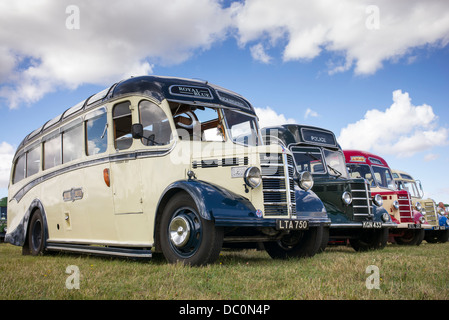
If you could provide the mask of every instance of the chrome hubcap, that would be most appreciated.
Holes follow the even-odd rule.
[[[190,226],[188,222],[184,217],[180,216],[178,216],[173,219],[170,224],[169,228],[170,238],[172,242],[175,246],[179,248],[184,246],[188,242],[190,235]]]

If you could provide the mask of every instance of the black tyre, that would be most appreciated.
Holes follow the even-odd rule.
[[[322,241],[318,251],[318,253],[324,252],[328,244],[329,240],[329,227],[323,227],[323,232]]]
[[[33,214],[29,225],[28,232],[28,241],[29,253],[34,256],[36,256],[44,253],[45,247],[46,238],[45,233],[45,223],[41,212],[38,208]]]
[[[264,243],[264,247],[268,254],[274,259],[283,259],[294,258],[311,257],[315,255],[319,250],[322,244],[323,236],[323,227],[315,227],[305,231],[299,231],[291,232],[278,241]]]
[[[406,230],[405,234],[403,236],[399,237],[395,237],[395,240],[397,244],[402,245],[420,245],[425,235],[425,230],[423,229],[419,229],[417,230]]]
[[[425,234],[425,238],[424,239],[429,243],[437,243],[439,240],[438,233],[436,231],[432,230],[431,231],[427,231]]]
[[[446,243],[449,239],[449,228],[448,230],[440,231],[439,235],[438,240],[440,243]]]
[[[363,251],[383,249],[387,243],[389,234],[389,230],[385,228],[381,229],[374,229],[366,230],[362,231],[359,237],[355,239],[350,239],[349,241],[354,250],[359,251]]]
[[[206,265],[215,261],[218,257],[222,247],[223,241],[223,229],[215,227],[213,221],[203,219],[199,213],[194,201],[188,194],[183,192],[175,195],[168,203],[165,208],[161,219],[160,232],[160,244],[162,252],[166,259],[171,263],[175,263],[179,262],[187,265],[196,266]]]
[[[433,231],[427,231],[425,236],[425,240],[430,243],[445,243],[448,241],[449,237],[449,229],[447,230],[443,230],[437,231],[431,230]]]

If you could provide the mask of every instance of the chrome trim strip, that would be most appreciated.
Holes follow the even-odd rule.
[[[12,198],[19,202],[24,197],[26,193],[39,184],[62,174],[100,164],[104,163],[115,162],[119,161],[132,159],[133,160],[151,157],[159,157],[164,156],[170,153],[173,149],[176,144],[175,142],[170,148],[166,149],[151,150],[139,151],[134,151],[121,154],[108,155],[97,159],[83,161],[45,174],[29,182],[22,187]]]

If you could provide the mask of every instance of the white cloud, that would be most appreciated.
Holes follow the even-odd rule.
[[[295,119],[291,118],[286,118],[283,114],[279,114],[274,111],[274,110],[267,106],[268,107],[262,108],[255,108],[256,113],[259,118],[259,122],[260,128],[275,126],[292,123],[297,123]]]
[[[340,1],[324,0],[309,1],[303,0],[257,0],[233,1],[228,7],[223,0],[133,0],[131,5],[127,2],[119,0],[22,0],[0,2],[0,30],[10,30],[10,32],[0,32],[0,99],[6,100],[11,108],[36,102],[48,93],[63,88],[75,89],[83,83],[105,85],[129,76],[153,73],[154,66],[180,63],[233,35],[241,46],[249,45],[249,51],[254,59],[263,63],[271,63],[274,58],[267,54],[266,48],[283,48],[283,61],[307,61],[315,58],[325,51],[333,53],[327,64],[329,73],[344,72],[353,68],[356,74],[370,74],[376,72],[387,61],[397,61],[403,57],[410,63],[417,59],[416,52],[412,52],[413,47],[444,46],[449,42],[449,2],[437,0],[422,1],[414,0],[375,0],[344,0]],[[70,29],[74,13],[65,11],[70,5],[79,8],[79,28]],[[366,10],[373,7],[378,8],[378,19],[371,17],[376,11]],[[379,22],[378,28],[371,28],[370,23]]]
[[[283,61],[315,59],[323,51],[333,52],[341,58],[329,61],[329,73],[342,72],[354,66],[356,74],[372,74],[382,67],[385,61],[395,61],[409,53],[412,48],[429,45],[436,46],[445,46],[449,41],[449,2],[437,0],[423,1],[400,0],[396,1],[380,0],[373,1],[369,0],[360,1],[348,0],[339,1],[325,0],[308,1],[288,0],[278,0],[274,6],[272,0],[247,0],[243,3],[234,5],[235,23],[238,30],[238,40],[242,46],[252,42],[268,41],[272,45],[284,46]],[[408,58],[409,62],[417,58]]]
[[[252,56],[254,60],[261,62],[265,64],[269,64],[272,59],[265,51],[265,50],[262,44],[260,43],[256,45],[255,45],[250,48],[251,56]]]
[[[0,189],[3,188],[7,188],[10,176],[10,172],[12,160],[15,152],[15,149],[9,144],[5,142],[1,142],[0,145]]]
[[[180,63],[191,57],[195,52],[208,49],[214,42],[223,40],[231,21],[231,8],[223,9],[219,0],[174,0],[170,1],[158,0],[133,0],[131,6],[129,2],[117,0],[63,0],[59,1],[43,0],[23,0],[19,1],[1,1],[0,6],[0,30],[11,30],[7,32],[0,32],[0,98],[6,99],[11,108],[37,101],[45,94],[60,88],[75,88],[84,83],[103,85],[133,75],[150,74],[155,63],[163,65]],[[79,8],[79,28],[71,29],[66,27],[73,25],[74,12],[66,13],[66,9],[70,4]]]
[[[408,157],[413,155],[418,152],[428,150],[436,146],[442,146],[449,143],[449,129],[437,126],[438,117],[435,115],[431,106],[425,104],[418,106],[413,105],[407,92],[403,93],[400,89],[393,92],[393,104],[384,111],[374,109],[367,111],[363,119],[348,125],[341,130],[338,140],[344,149],[357,149],[368,150],[384,154],[392,154],[403,157]]]
[[[304,115],[304,119],[308,119],[310,117],[317,117],[320,115],[317,112],[312,110],[313,109],[308,108],[307,109]]]

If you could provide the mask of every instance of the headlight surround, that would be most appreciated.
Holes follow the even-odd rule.
[[[422,207],[421,213],[422,215],[426,215],[426,210],[423,208]]]
[[[398,210],[400,206],[398,201],[396,200],[392,202],[394,203],[392,204],[395,209]]]
[[[376,194],[373,198],[374,204],[379,207],[381,207],[383,204],[383,199],[381,195],[380,194]]]
[[[349,205],[352,203],[352,197],[351,193],[350,193],[346,191],[342,194],[342,200],[344,204],[348,206]]]
[[[444,215],[445,214],[445,210],[443,208],[439,207],[438,209],[438,213],[441,215]]]
[[[298,181],[299,185],[303,190],[307,191],[311,189],[313,187],[314,183],[313,178],[310,172],[306,171],[300,173]]]
[[[249,167],[245,172],[244,176],[244,180],[247,185],[252,188],[257,188],[261,183],[262,182],[261,173],[260,169],[257,167]]]

